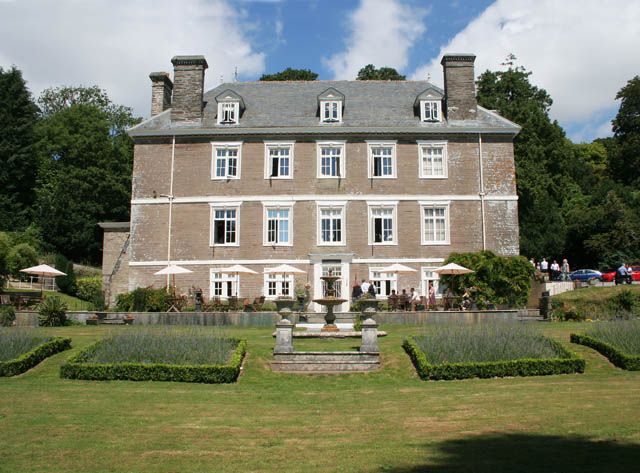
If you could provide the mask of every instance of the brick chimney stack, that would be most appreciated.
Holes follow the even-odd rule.
[[[444,77],[445,105],[446,116],[448,120],[468,120],[475,119],[477,115],[477,101],[475,91],[474,63],[476,55],[470,54],[445,54],[442,59],[441,63],[443,67]]]
[[[200,123],[203,116],[204,75],[208,65],[204,56],[199,55],[197,56],[174,56],[171,61],[174,67],[174,76],[173,95],[171,111],[171,121],[186,124]]]
[[[152,90],[151,113],[152,117],[166,110],[171,107],[171,103],[173,84],[167,72],[152,72],[149,76],[152,83]]]

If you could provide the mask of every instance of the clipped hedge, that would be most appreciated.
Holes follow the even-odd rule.
[[[43,360],[53,355],[71,348],[71,338],[56,337],[38,346],[14,359],[0,362],[0,376],[14,376],[25,372],[39,364]]]
[[[597,351],[607,358],[608,358],[611,363],[620,368],[633,371],[640,371],[640,355],[629,355],[619,350],[615,347],[611,345],[596,339],[587,335],[575,334],[571,334],[570,339],[572,343],[579,344],[595,349]]]
[[[246,341],[240,339],[227,365],[180,365],[160,363],[91,363],[85,362],[95,350],[100,342],[94,343],[73,357],[59,369],[61,378],[89,380],[119,380],[142,381],[167,381],[205,383],[215,384],[222,383],[232,383],[236,381],[240,373],[240,368],[246,352]]]
[[[506,377],[519,376],[537,376],[559,374],[583,373],[585,368],[585,361],[567,350],[558,343],[553,341],[559,353],[565,355],[557,358],[539,359],[525,358],[521,359],[493,362],[468,362],[448,363],[435,365],[429,363],[424,353],[411,336],[403,341],[403,347],[411,359],[420,378],[424,380],[451,380],[456,379]]]

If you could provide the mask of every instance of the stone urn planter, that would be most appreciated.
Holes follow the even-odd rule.
[[[95,315],[86,319],[86,325],[98,325],[100,319],[99,319],[97,315]]]
[[[279,313],[282,309],[287,308],[293,310],[294,306],[296,302],[293,298],[279,298],[274,300],[276,306]]]
[[[133,316],[129,315],[128,315],[124,317],[123,320],[126,326],[127,325],[132,325],[134,321],[135,320]]]
[[[365,313],[366,310],[370,308],[377,310],[378,308],[379,301],[376,299],[370,298],[372,299],[360,299],[358,302],[362,313]]]

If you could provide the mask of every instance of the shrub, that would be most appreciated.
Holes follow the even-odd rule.
[[[613,311],[618,312],[636,313],[640,307],[640,293],[634,292],[629,289],[623,289],[611,297],[608,301],[609,306]]]
[[[55,279],[57,287],[59,288],[60,292],[71,295],[76,295],[76,279],[73,264],[63,255],[58,253],[47,258],[57,270],[66,273],[66,276],[60,276]]]
[[[172,381],[211,383],[226,383],[235,382],[240,372],[240,367],[246,351],[246,342],[221,336],[218,332],[200,328],[178,330],[177,329],[139,329],[121,333],[95,343],[70,359],[60,370],[61,377],[76,379],[101,380]]]
[[[156,289],[150,287],[146,288],[138,288],[131,292],[118,295],[116,299],[116,308],[118,311],[131,312],[162,312],[167,310],[170,306],[170,294],[164,289]]]
[[[35,337],[32,330],[27,331],[11,329],[0,329],[0,376],[13,376],[27,371],[38,364],[47,357],[71,347],[71,340],[67,338],[56,337],[56,338]]]
[[[523,256],[508,257],[498,256],[488,250],[474,253],[452,253],[445,262],[447,264],[453,262],[474,270],[474,272],[466,275],[446,276],[442,277],[443,282],[458,288],[467,287],[473,287],[477,288],[475,299],[477,305],[482,309],[490,303],[495,304],[505,304],[512,307],[526,305],[531,287],[531,280],[534,274],[534,267]]]
[[[570,337],[571,342],[593,348],[607,358],[611,363],[620,368],[627,370],[632,370],[636,371],[640,370],[640,364],[639,333],[636,326],[632,339],[625,340],[625,336],[623,332],[626,327],[622,325],[612,330],[609,327],[603,331],[599,330],[586,334],[571,334]],[[623,324],[629,322],[621,321],[615,322],[600,322],[603,324]],[[631,341],[632,345],[624,348],[620,345],[625,345],[625,341]]]
[[[586,320],[586,314],[582,310],[570,305],[562,303],[555,305],[552,302],[552,318],[556,319],[560,321],[576,321],[578,322]]]
[[[67,305],[61,298],[54,296],[48,297],[38,305],[38,320],[40,326],[45,326],[52,327],[65,325],[67,321],[66,312],[68,309]]]
[[[15,309],[11,306],[0,306],[0,327],[7,327],[12,326],[14,321],[16,317],[15,313]]]
[[[6,261],[8,271],[14,276],[18,278],[21,274],[19,270],[36,265],[38,263],[36,250],[30,245],[26,243],[21,243],[11,248],[7,254]]]
[[[86,301],[93,302],[102,299],[102,277],[98,276],[93,276],[89,277],[76,278],[76,297]]]
[[[277,311],[277,308],[274,302],[270,301],[267,301],[262,304],[261,311],[265,312],[273,312]]]
[[[424,380],[443,380],[464,379],[476,377],[483,378],[514,376],[537,376],[559,374],[582,373],[585,367],[585,362],[574,354],[567,351],[559,344],[553,340],[552,343],[557,345],[558,352],[562,354],[552,358],[543,358],[537,359],[529,358],[501,361],[444,363],[437,365],[429,363],[424,353],[413,338],[409,337],[403,341],[403,347],[411,359],[420,378]]]

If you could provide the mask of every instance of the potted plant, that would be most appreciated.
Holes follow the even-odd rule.
[[[291,309],[292,311],[296,302],[296,301],[293,297],[287,296],[279,296],[274,300],[278,312],[285,308]]]
[[[361,311],[364,312],[366,309],[371,308],[377,310],[379,302],[375,297],[367,293],[358,300],[359,306]]]
[[[128,314],[123,317],[123,320],[126,325],[132,325],[135,319],[131,314]]]

